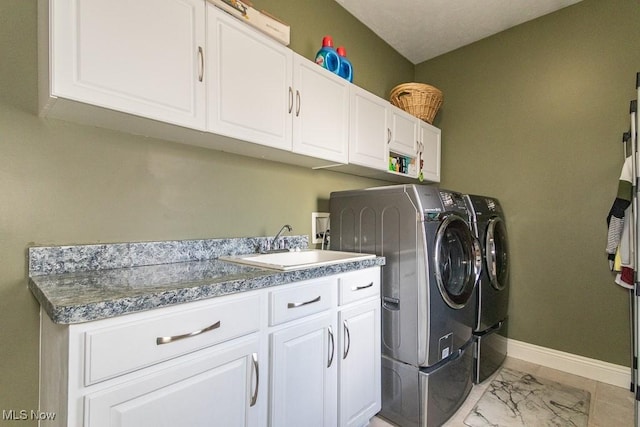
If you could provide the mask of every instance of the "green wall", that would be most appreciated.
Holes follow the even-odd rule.
[[[38,304],[27,288],[26,248],[31,245],[54,245],[274,235],[284,223],[292,224],[295,234],[310,234],[311,211],[327,210],[330,191],[367,187],[383,182],[327,171],[320,171],[274,163],[55,120],[40,119],[37,115],[37,83],[36,0],[1,0],[0,5],[0,218],[0,410],[25,410],[38,409]],[[377,83],[368,89],[384,95],[396,82],[410,80],[415,68],[330,0],[308,2],[294,2],[281,13],[282,6],[255,4],[290,22],[292,26],[292,47],[309,58],[313,58],[325,31],[348,46],[360,46],[363,65],[367,62],[366,52],[386,50],[400,66],[358,74],[360,84]],[[328,12],[319,16],[305,14],[313,5]],[[340,26],[349,26],[350,32],[338,31],[338,24],[331,19],[332,14],[340,17]],[[0,425],[16,424],[0,418]],[[359,58],[353,48],[354,63]],[[315,29],[306,33],[306,25]]]
[[[257,9],[266,10],[291,26],[291,48],[305,57],[313,59],[321,45],[323,36],[328,35],[332,36],[335,47],[344,46],[348,57],[352,63],[354,71],[353,83],[383,98],[387,99],[391,89],[397,85],[412,80],[415,66],[408,61],[352,16],[334,0],[298,0],[294,1],[272,0],[257,0],[252,2]]]
[[[500,199],[506,212],[511,254],[510,338],[554,349],[623,365],[629,365],[628,293],[612,281],[605,253],[607,228],[605,219],[616,194],[617,183],[623,161],[622,133],[629,129],[629,101],[635,98],[635,77],[640,68],[640,2],[636,0],[585,0],[580,3],[418,65],[415,80],[431,83],[444,91],[445,100],[435,124],[443,129],[442,185],[464,192],[493,195]]]

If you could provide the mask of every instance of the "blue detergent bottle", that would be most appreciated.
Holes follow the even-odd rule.
[[[338,74],[342,77],[350,82],[353,82],[353,70],[351,62],[346,58],[346,51],[344,47],[341,46],[337,48],[338,57],[340,61]]]
[[[333,46],[333,41],[331,36],[325,36],[322,41],[322,48],[318,52],[316,56],[315,62],[319,65],[334,73],[338,73],[340,64],[340,60],[338,55],[336,51]]]

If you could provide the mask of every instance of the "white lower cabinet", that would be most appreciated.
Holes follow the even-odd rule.
[[[321,311],[277,326],[271,334],[270,344],[271,348],[270,426],[364,426],[381,409],[380,352],[380,269],[376,268],[347,273],[335,277],[334,282],[312,281],[294,288],[279,290],[280,301],[294,311],[300,309],[311,310],[316,306]],[[326,295],[334,301],[330,308],[322,307],[323,293],[331,289],[334,294]],[[290,300],[282,297],[289,292],[293,293]],[[280,311],[278,307],[271,306],[272,312]]]
[[[198,426],[362,426],[380,410],[380,267],[351,272],[101,320],[70,325],[54,324],[41,309],[40,411],[57,413],[51,426],[119,427]]]
[[[339,425],[346,427],[359,427],[367,424],[371,417],[380,410],[381,386],[380,326],[380,298],[373,298],[340,311],[339,315],[341,328],[339,371],[339,389],[338,393],[339,401]]]
[[[205,426],[215,425],[236,426],[262,426],[267,403],[265,371],[268,361],[262,327],[266,322],[266,298],[262,291],[244,293],[72,325],[54,324],[41,310],[40,407],[42,411],[56,413],[55,422],[46,424],[58,426],[112,427]]]
[[[270,426],[309,426],[328,427],[336,425],[336,398],[337,364],[335,334],[335,316],[328,310],[321,316],[316,316],[311,320],[302,320],[271,335],[271,357]]]
[[[258,402],[259,338],[255,336],[248,339],[240,339],[234,345],[200,351],[196,358],[188,357],[183,362],[154,373],[85,396],[85,425],[93,427],[188,426],[259,426],[258,416],[252,416],[251,412]]]

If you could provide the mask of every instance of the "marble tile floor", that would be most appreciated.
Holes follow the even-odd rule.
[[[574,387],[586,390],[591,393],[591,398],[588,427],[634,427],[634,404],[633,395],[627,389],[611,385],[520,360],[508,357],[503,366]],[[465,427],[464,420],[480,398],[491,382],[492,377],[478,385],[474,385],[467,399],[455,414],[442,427]],[[374,417],[368,427],[396,427],[396,426],[379,417]]]

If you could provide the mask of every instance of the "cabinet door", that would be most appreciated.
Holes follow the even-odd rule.
[[[294,53],[294,96],[295,100],[293,124],[293,152],[344,164],[348,163],[349,109],[349,82],[343,79],[301,56]]]
[[[380,301],[378,297],[353,306],[340,312],[339,321],[340,332],[339,397],[339,426],[359,426],[366,425],[370,419],[381,409],[381,372],[380,327]]]
[[[331,312],[310,320],[302,320],[271,335],[271,361],[270,426],[334,426],[336,422],[336,390],[338,354],[335,332],[335,312]]]
[[[50,0],[51,26],[51,96],[61,97],[179,125],[200,129],[205,128],[205,89],[202,79],[203,53],[205,34],[205,8],[203,0],[115,0],[103,1],[81,0]]]
[[[381,170],[387,170],[388,154],[387,145],[389,141],[391,132],[387,124],[387,110],[388,102],[354,85],[351,85],[350,103],[351,115],[351,121],[349,141],[349,163]]]
[[[410,155],[416,155],[417,131],[417,125],[418,119],[410,115],[404,111],[390,104],[388,108],[389,119],[388,117],[391,136],[389,146],[390,150],[398,154]]]
[[[291,125],[294,97],[292,82],[292,52],[288,49],[212,5],[207,3],[207,67],[208,130],[219,134],[290,151],[291,147]]]
[[[224,426],[251,426],[259,424],[259,406],[265,398],[257,395],[259,367],[259,338],[238,339],[234,344],[222,345],[223,349],[208,349],[181,358],[179,362],[174,362],[171,367],[89,395],[85,399],[85,425],[92,427],[108,427],[209,426],[213,424]]]
[[[420,148],[422,161],[422,172],[424,180],[435,182],[440,182],[441,148],[441,130],[423,121],[420,125],[420,138],[421,144]]]

